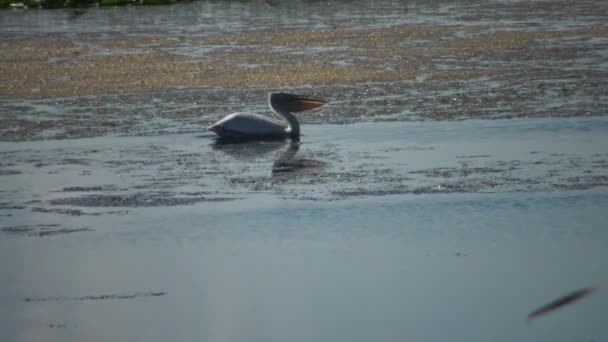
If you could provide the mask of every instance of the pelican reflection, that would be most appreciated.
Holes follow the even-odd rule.
[[[239,143],[232,140],[220,139],[215,140],[211,145],[213,151],[220,151],[227,155],[240,160],[255,160],[266,156],[271,153],[283,148],[287,145],[287,141],[282,141],[278,140],[272,141],[250,141],[247,143]]]

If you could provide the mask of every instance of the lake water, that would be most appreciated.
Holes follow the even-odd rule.
[[[608,130],[606,80],[606,5],[601,2],[480,2],[336,1],[325,2],[201,1],[165,7],[91,8],[83,14],[67,10],[0,11],[0,67],[8,75],[0,89],[0,338],[4,341],[496,341],[602,341],[608,338],[608,291],[526,324],[528,312],[571,290],[599,283],[608,276]],[[303,136],[300,145],[286,141],[219,144],[204,127],[231,110],[265,111],[265,93],[278,90],[317,94],[331,101],[325,108],[301,115]],[[481,50],[464,41],[498,31]],[[416,56],[402,60],[390,55],[407,50]],[[286,70],[303,71],[302,79],[281,73]],[[146,80],[146,84],[129,83],[132,78]]]

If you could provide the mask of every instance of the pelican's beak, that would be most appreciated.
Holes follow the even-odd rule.
[[[298,112],[305,111],[320,107],[327,103],[327,101],[320,99],[312,98],[304,96],[300,96],[296,95],[292,103],[293,105],[292,112]]]

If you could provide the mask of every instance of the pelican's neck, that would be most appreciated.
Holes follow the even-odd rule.
[[[286,131],[292,138],[299,139],[300,135],[300,125],[297,119],[294,114],[275,105],[270,101],[269,102],[270,108],[277,114],[281,116],[288,122],[288,126]]]

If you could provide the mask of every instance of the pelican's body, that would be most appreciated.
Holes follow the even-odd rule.
[[[287,121],[287,125],[265,116],[249,113],[234,113],[227,116],[209,127],[209,129],[219,135],[220,138],[235,139],[277,139],[286,138],[299,139],[300,133],[300,126],[298,121],[292,112],[299,112],[315,108],[325,104],[322,100],[296,95],[281,93],[270,93],[268,99],[271,110],[282,117]]]
[[[272,137],[285,137],[287,134],[287,130],[284,124],[265,116],[251,113],[235,113],[228,115],[208,128],[221,137],[229,138],[252,137],[259,137],[263,136]]]

